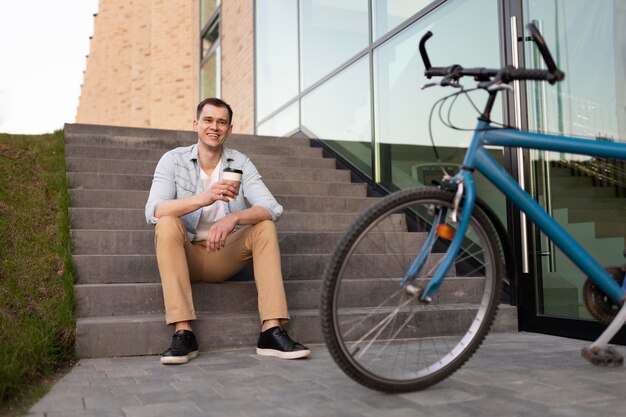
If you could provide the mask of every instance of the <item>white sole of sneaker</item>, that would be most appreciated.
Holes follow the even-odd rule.
[[[257,355],[264,356],[276,357],[282,359],[297,359],[306,358],[310,356],[311,352],[310,350],[304,350],[292,352],[284,352],[272,349],[263,349],[257,347],[256,350]]]
[[[184,364],[188,362],[192,359],[198,356],[198,351],[194,351],[185,356],[181,356],[175,357],[171,356],[165,357],[161,357],[161,364],[165,365],[169,365]]]

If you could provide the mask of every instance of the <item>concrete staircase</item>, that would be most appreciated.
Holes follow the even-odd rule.
[[[154,228],[145,222],[144,209],[156,163],[163,153],[175,147],[193,144],[197,139],[195,132],[188,132],[70,124],[65,127],[66,163],[71,195],[71,231],[76,282],[77,321],[76,350],[79,357],[100,357],[159,354],[167,347],[173,329],[164,325],[162,292],[154,251]],[[366,184],[351,183],[349,171],[336,169],[336,160],[323,157],[321,148],[310,147],[310,140],[232,135],[226,144],[249,155],[285,211],[277,224],[281,249],[282,265],[291,317],[288,328],[293,337],[305,343],[323,342],[318,316],[320,279],[335,243],[354,218],[376,199],[367,196]],[[202,350],[255,345],[259,327],[255,287],[249,267],[232,280],[221,284],[194,283],[193,288],[194,301],[199,314],[194,326]],[[499,320],[498,329],[515,331],[517,324],[515,309],[509,306]]]

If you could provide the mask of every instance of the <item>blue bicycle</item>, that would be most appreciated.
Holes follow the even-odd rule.
[[[321,317],[324,336],[332,357],[347,375],[367,387],[388,392],[401,392],[423,389],[442,380],[460,368],[478,348],[493,324],[502,294],[502,281],[512,261],[502,226],[489,208],[476,197],[473,173],[478,170],[527,215],[588,277],[586,304],[593,316],[610,324],[598,340],[583,350],[582,355],[596,365],[621,365],[624,359],[607,344],[626,321],[626,288],[622,278],[611,276],[509,176],[489,152],[489,146],[529,148],[620,159],[626,159],[626,144],[536,133],[498,126],[489,119],[498,93],[509,88],[515,80],[534,80],[555,83],[564,79],[564,74],[557,68],[541,35],[533,24],[526,27],[545,61],[547,69],[520,69],[508,66],[500,69],[449,67],[432,67],[424,45],[432,33],[426,32],[419,45],[427,78],[442,77],[441,82],[432,85],[460,87],[459,80],[469,75],[489,94],[460,169],[454,176],[444,175],[438,186],[409,189],[390,194],[365,211],[351,226],[339,242],[326,269],[322,288]],[[457,90],[450,98],[465,93]]]

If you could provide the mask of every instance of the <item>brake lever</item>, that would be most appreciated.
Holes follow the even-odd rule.
[[[436,82],[433,82],[429,83],[423,84],[420,86],[421,90],[424,90],[431,87],[438,86],[439,86],[440,83]]]
[[[491,92],[493,91],[497,91],[504,90],[514,91],[514,87],[509,84],[498,81],[486,87],[487,90]]]

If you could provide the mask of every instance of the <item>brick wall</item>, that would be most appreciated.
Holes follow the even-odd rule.
[[[80,123],[191,130],[198,98],[199,44],[198,0],[100,0],[98,14],[94,19],[94,34],[92,38],[75,122]]]
[[[221,97],[233,107],[234,114],[233,132],[253,134],[254,130],[254,67],[253,4],[252,0],[226,0],[222,2],[221,31],[221,46],[222,74]]]

